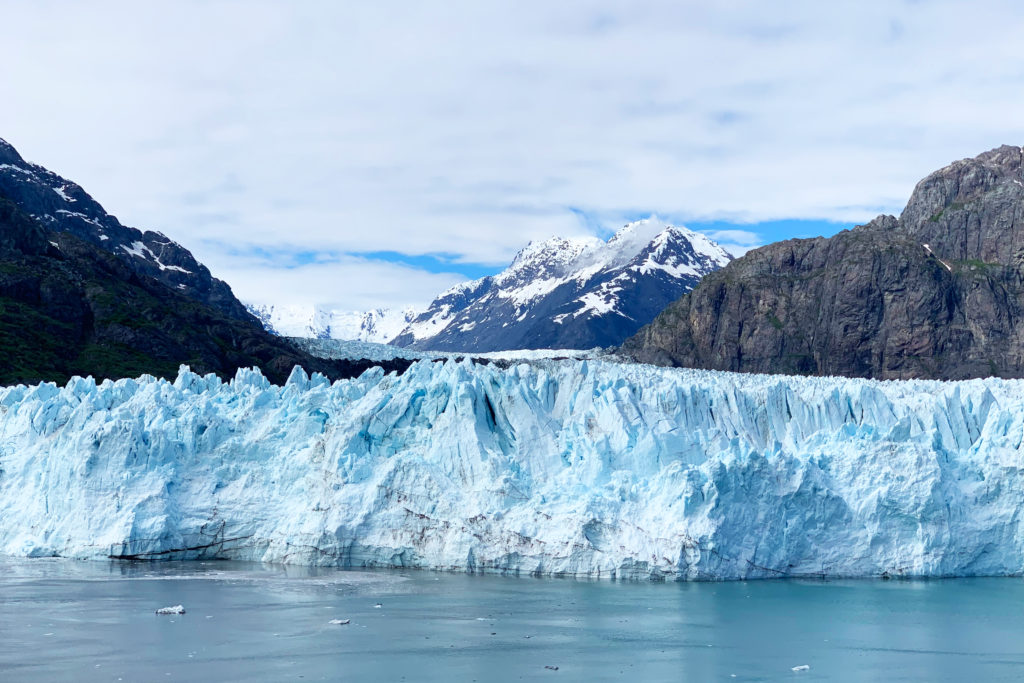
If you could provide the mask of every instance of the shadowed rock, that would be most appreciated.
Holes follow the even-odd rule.
[[[888,378],[927,378],[958,379],[987,376],[1024,377],[1024,179],[1022,175],[1022,148],[1005,146],[939,170],[920,182],[899,219],[887,215],[829,238],[787,240],[754,250],[704,279],[623,345],[622,352],[641,361],[670,365],[738,371]]]

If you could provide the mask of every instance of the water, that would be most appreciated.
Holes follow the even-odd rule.
[[[0,560],[0,680],[94,681],[301,680],[461,681],[604,680],[673,681],[1024,680],[1024,580],[980,579],[932,581],[775,581],[695,584],[594,582],[408,572],[369,572],[272,567],[242,563],[105,564],[56,560]],[[157,616],[155,609],[183,603],[185,616]],[[328,624],[331,619],[351,619],[347,626]],[[793,673],[792,667],[807,664],[811,670]]]

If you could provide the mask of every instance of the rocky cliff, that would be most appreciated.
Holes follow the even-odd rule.
[[[159,232],[140,230],[122,225],[115,216],[110,214],[79,185],[41,166],[27,161],[8,143],[0,137],[0,194],[49,230],[69,233],[94,246],[117,256],[135,273],[152,278],[199,302],[215,308],[233,318],[248,321],[253,320],[242,303],[237,300],[226,283],[213,277],[205,266],[198,262],[188,250]]]
[[[227,285],[215,279],[184,248],[157,234],[122,227],[79,188],[42,168],[22,162],[12,149],[0,140],[0,384],[47,381],[65,382],[73,375],[91,375],[98,379],[148,375],[174,377],[183,363],[200,372],[231,376],[241,367],[259,366],[272,381],[283,382],[296,364],[334,378],[355,376],[374,365],[402,371],[410,364],[400,359],[380,362],[318,359],[265,331],[233,296]],[[83,210],[74,215],[56,207],[71,202]],[[156,251],[154,238],[166,241],[166,250]]]
[[[1004,146],[971,159],[957,161],[920,181],[900,217],[882,216],[865,225],[825,238],[785,241],[757,249],[704,278],[693,291],[682,296],[623,345],[622,351],[639,360],[669,365],[738,371],[890,378],[933,378],[956,379],[987,376],[1024,377],[1024,177],[1021,172],[1024,148]]]

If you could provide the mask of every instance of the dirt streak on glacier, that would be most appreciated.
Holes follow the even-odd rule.
[[[992,379],[963,382],[901,382],[731,374],[590,361],[533,362],[507,368],[469,363],[421,361],[399,377],[374,369],[357,379],[335,382],[296,370],[284,387],[273,386],[257,371],[243,370],[229,383],[183,369],[174,383],[146,377],[114,382],[75,378],[63,389],[50,384],[0,389],[0,553],[27,556],[162,559],[217,558],[355,567],[392,566],[617,578],[730,579],[796,576],[943,576],[1020,574],[1024,569],[1022,442],[1024,434],[1024,382]]]

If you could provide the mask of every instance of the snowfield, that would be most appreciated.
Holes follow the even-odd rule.
[[[401,377],[372,370],[357,379],[333,383],[295,371],[285,387],[272,386],[259,372],[241,370],[230,384],[182,370],[174,383],[146,378],[101,383],[75,378],[63,389],[50,384],[0,389],[0,554],[88,558],[221,558],[319,565],[420,567],[627,578],[730,579],[793,576],[939,576],[1020,574],[1024,569],[1022,442],[1024,435],[1024,385],[1021,381],[901,382],[743,375],[583,360],[522,363],[507,369],[461,362],[417,362]]]
[[[449,359],[460,360],[464,358],[503,361],[537,361],[547,359],[600,359],[607,358],[611,355],[610,351],[598,348],[588,350],[568,349],[538,349],[472,353],[444,351],[416,351],[406,348],[384,344],[346,340],[292,337],[288,340],[300,349],[314,356],[330,359],[336,359],[384,361],[399,358],[414,360],[442,360]]]
[[[402,310],[382,308],[366,311],[352,311],[324,305],[308,305],[266,304],[248,302],[245,309],[259,320],[266,330],[274,334],[320,340],[349,340],[381,345],[398,336],[403,330],[419,313],[413,307]]]

